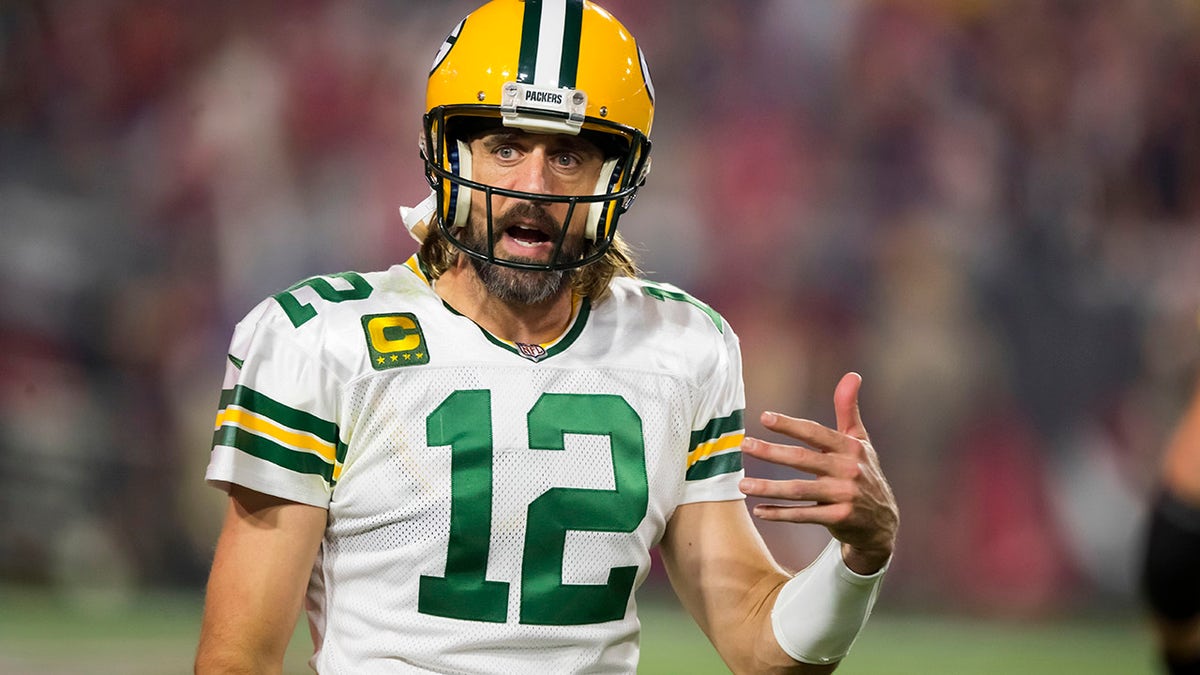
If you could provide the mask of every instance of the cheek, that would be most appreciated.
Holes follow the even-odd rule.
[[[571,231],[582,234],[584,229],[589,211],[589,203],[580,202],[576,204],[571,215]],[[565,219],[566,215],[565,210],[562,215]]]

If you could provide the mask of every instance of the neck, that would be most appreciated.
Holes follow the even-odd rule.
[[[471,265],[462,256],[458,262],[438,278],[434,287],[436,292],[445,302],[495,336],[508,341],[535,344],[550,342],[560,336],[566,329],[572,317],[572,289],[568,284],[546,300],[532,304],[505,301],[490,293]],[[532,275],[541,272],[527,272]]]

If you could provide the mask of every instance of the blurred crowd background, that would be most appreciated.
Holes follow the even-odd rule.
[[[651,278],[670,281],[713,304],[742,336],[751,434],[763,408],[832,421],[832,387],[846,369],[864,374],[863,414],[904,514],[899,554],[885,590],[891,607],[1023,616],[1137,608],[1134,583],[1141,522],[1164,438],[1191,389],[1200,348],[1200,4],[1184,0],[609,0],[605,3],[641,41],[658,91],[653,173],[621,227]],[[234,323],[262,298],[312,274],[386,268],[414,252],[396,211],[427,194],[416,147],[427,68],[444,35],[476,2],[297,0],[15,0],[0,4],[0,576],[0,582],[118,594],[153,587],[202,587],[225,497],[202,483],[227,346]],[[816,528],[762,528],[785,563],[804,564],[825,538]]]

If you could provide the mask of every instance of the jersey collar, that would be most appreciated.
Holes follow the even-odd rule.
[[[591,310],[591,300],[573,293],[572,298],[572,319],[566,331],[556,339],[545,343],[532,344],[515,342],[503,339],[492,334],[481,326],[475,324],[489,342],[521,357],[536,363],[560,354],[572,345],[583,331]],[[433,287],[426,269],[415,253],[403,265],[427,285]],[[452,313],[470,319],[443,300],[442,304]]]

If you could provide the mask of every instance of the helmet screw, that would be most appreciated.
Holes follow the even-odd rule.
[[[607,106],[603,106],[599,109],[599,113],[601,117],[607,117],[608,111]]]
[[[573,101],[574,105],[579,105],[583,103],[585,99],[583,92],[575,92],[573,96]]]
[[[484,91],[480,90],[477,94],[477,100],[482,101],[486,100],[486,95]]]

